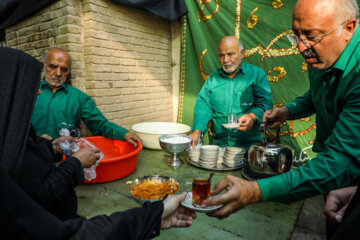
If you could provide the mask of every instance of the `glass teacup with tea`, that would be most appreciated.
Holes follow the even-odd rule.
[[[203,201],[207,200],[210,196],[211,183],[211,179],[214,173],[211,173],[209,178],[203,178],[201,177],[195,178],[191,181],[193,182],[189,182],[185,183],[189,186],[191,183],[192,187],[192,202],[193,206],[200,208],[202,204]]]

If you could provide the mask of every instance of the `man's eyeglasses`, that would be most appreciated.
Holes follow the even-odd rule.
[[[315,45],[325,37],[327,36],[338,29],[338,28],[342,26],[350,20],[347,20],[345,21],[330,31],[326,33],[319,37],[320,36],[303,36],[299,38],[299,36],[298,36],[293,33],[288,34],[287,37],[291,44],[293,44],[298,45],[300,41],[306,46]]]

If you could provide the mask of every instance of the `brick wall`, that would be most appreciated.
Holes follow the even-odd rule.
[[[110,120],[130,130],[131,126],[135,123],[145,121],[175,121],[176,117],[173,96],[173,80],[171,23],[163,19],[145,11],[121,5],[114,4],[107,0],[60,0],[33,16],[11,27],[6,30],[6,46],[24,50],[40,60],[45,49],[49,47],[60,47],[69,52],[73,59],[72,72],[72,81],[74,86],[79,88],[91,96],[105,116]]]

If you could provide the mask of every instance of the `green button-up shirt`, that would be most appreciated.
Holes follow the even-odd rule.
[[[100,135],[108,138],[124,140],[124,136],[128,131],[124,128],[117,125],[107,120],[97,107],[94,102],[89,96],[78,89],[66,84],[62,85],[54,94],[45,81],[43,80],[40,84],[41,93],[37,98],[32,119],[32,123],[37,135],[47,134],[52,137],[55,138],[59,137],[59,132],[62,127],[71,130],[80,126],[80,119],[82,119],[88,128],[96,135]]]
[[[220,146],[236,146],[243,147],[247,149],[253,144],[260,141],[260,137],[259,126],[261,122],[264,111],[272,107],[272,98],[269,83],[266,75],[263,70],[256,66],[242,62],[240,69],[233,78],[229,78],[220,68],[211,74],[204,84],[197,98],[194,112],[193,129],[197,129],[204,133],[207,129],[208,122],[212,119],[214,124],[213,125],[214,130],[213,143]],[[228,113],[237,114],[238,119],[243,114],[253,112],[257,118],[257,122],[250,131],[244,132],[234,129],[228,130],[221,125],[228,122]]]
[[[320,153],[313,159],[309,163],[282,175],[258,181],[262,195],[264,201],[278,201],[289,202],[303,199],[318,194],[323,194],[335,189],[343,187],[348,185],[360,175],[360,61],[360,30],[357,28],[351,40],[337,61],[331,68],[324,70],[313,69],[309,70],[310,90],[302,96],[287,104],[290,114],[290,119],[296,119],[316,113],[316,138],[313,146],[313,150]]]

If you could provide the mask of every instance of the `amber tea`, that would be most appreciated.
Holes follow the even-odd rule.
[[[203,179],[197,178],[199,179],[193,179],[192,186],[192,195],[193,203],[196,207],[200,207],[202,202],[210,197],[210,192],[211,182],[207,179]]]

